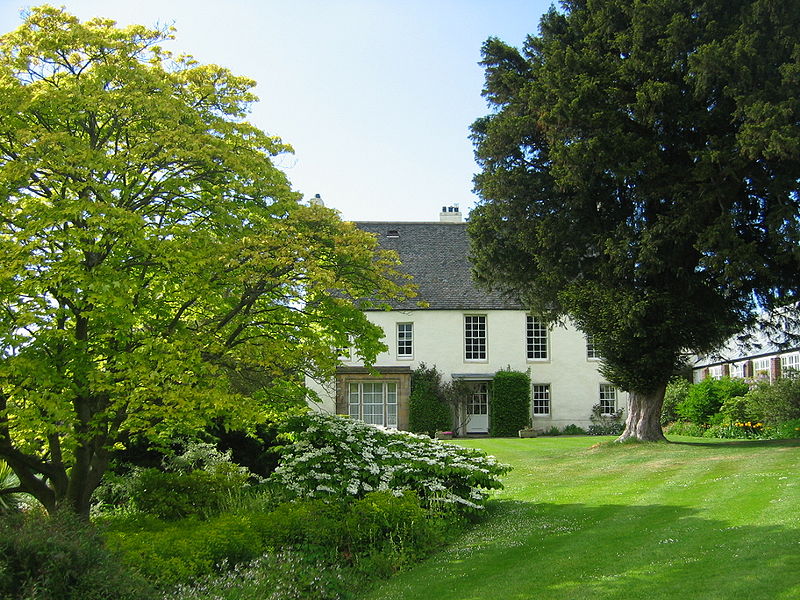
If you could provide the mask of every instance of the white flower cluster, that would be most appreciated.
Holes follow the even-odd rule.
[[[488,490],[502,487],[498,477],[510,469],[479,451],[448,444],[422,436],[394,430],[385,430],[346,418],[312,414],[297,420],[292,430],[293,444],[286,446],[279,466],[271,477],[297,497],[360,497],[368,492],[389,490],[398,495],[408,490],[415,491],[425,505],[434,509],[453,507],[460,510],[479,510],[483,508]]]

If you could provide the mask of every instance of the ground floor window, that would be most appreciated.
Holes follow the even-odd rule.
[[[546,416],[550,415],[550,384],[534,384],[532,387],[532,411],[534,416]]]
[[[615,413],[617,409],[617,390],[613,385],[607,384],[601,384],[599,394],[599,403],[601,408],[600,413],[604,415],[610,415]]]
[[[397,427],[397,384],[393,382],[350,382],[348,388],[348,402],[349,414],[351,418],[360,420],[369,424],[390,427]]]

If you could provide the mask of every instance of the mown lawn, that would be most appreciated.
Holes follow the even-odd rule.
[[[486,519],[450,546],[419,566],[384,583],[364,596],[364,600],[414,600],[599,599],[796,599],[800,598],[800,440],[758,441],[722,441],[675,437],[672,444],[596,445],[601,438],[565,437],[559,438],[469,440],[460,444],[483,449],[515,467],[492,503]]]

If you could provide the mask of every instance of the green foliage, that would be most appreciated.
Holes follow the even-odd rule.
[[[622,421],[622,409],[618,409],[614,414],[603,413],[603,405],[597,404],[592,407],[592,411],[590,417],[591,424],[586,432],[590,435],[618,435],[622,433],[624,428]]]
[[[191,434],[214,423],[247,430],[277,410],[302,403],[305,393],[297,373],[329,375],[338,363],[333,348],[353,339],[359,357],[369,364],[384,347],[380,328],[370,323],[363,311],[367,297],[373,304],[411,292],[396,269],[397,255],[377,250],[377,240],[322,206],[303,206],[273,159],[292,148],[247,123],[254,82],[214,65],[201,65],[189,55],[172,55],[163,48],[171,30],[134,26],[118,29],[113,21],[98,18],[84,23],[60,9],[44,6],[31,9],[20,28],[0,38],[0,229],[0,414],[0,451],[28,489],[49,510],[65,503],[84,515],[114,444],[138,436],[167,446],[179,434]]]
[[[0,519],[0,596],[5,600],[147,600],[156,597],[147,580],[121,566],[119,556],[109,551],[93,526],[69,513],[61,511],[49,516],[36,512],[3,515]]]
[[[795,420],[786,421],[779,424],[768,429],[768,434],[771,439],[789,439],[800,438],[800,419],[793,419]]]
[[[411,381],[411,392],[409,400],[409,430],[415,433],[423,433],[433,436],[436,431],[449,431],[453,425],[450,409],[445,399],[442,384],[442,378],[435,366],[428,368],[423,362],[412,372]]]
[[[684,421],[676,421],[664,428],[664,434],[696,437],[703,437],[707,428],[708,427],[696,423]]]
[[[777,426],[783,422],[800,419],[800,379],[792,377],[780,379],[772,383],[763,382],[756,385],[756,387],[747,394],[747,401],[750,412],[758,418],[763,420],[766,425]]]
[[[231,465],[221,465],[211,471],[197,470],[184,473],[163,472],[156,469],[146,469],[138,473],[131,487],[131,501],[134,508],[143,513],[150,514],[163,519],[178,519],[192,516],[205,517],[218,513],[230,496],[238,492],[246,483],[248,476]]]
[[[310,414],[287,421],[285,436],[290,442],[282,450],[281,463],[269,480],[283,487],[291,497],[328,499],[359,498],[372,491],[416,492],[425,508],[470,513],[483,510],[488,490],[502,487],[498,477],[508,471],[505,467],[482,453],[406,432],[388,431],[345,418]]]
[[[768,433],[761,422],[736,422],[711,425],[705,431],[703,437],[729,439],[763,439],[768,437]]]
[[[104,536],[108,545],[122,556],[126,564],[162,588],[182,582],[187,582],[196,577],[217,572],[218,566],[225,564],[231,565],[255,559],[264,551],[264,544],[252,520],[246,516],[226,514],[203,521],[196,519],[185,519],[174,522],[160,521],[154,517],[140,516],[114,519],[107,522]]]
[[[691,386],[685,399],[677,405],[677,412],[681,418],[697,424],[709,424],[722,407],[725,401],[738,396],[744,396],[749,390],[748,384],[742,380],[726,377],[719,379],[708,378]]]
[[[490,422],[490,436],[517,436],[519,431],[529,426],[530,418],[531,387],[529,373],[508,370],[497,371],[492,384],[492,393],[489,400]]]
[[[588,431],[574,424],[569,424],[563,429],[562,433],[565,435],[586,435]]]
[[[162,600],[251,600],[255,599],[284,600],[340,600],[349,596],[349,591],[357,589],[361,580],[351,571],[339,565],[310,559],[301,552],[286,550],[266,554],[249,563],[239,565],[219,575],[200,576],[165,593]]]
[[[646,395],[660,392],[680,365],[687,350],[701,353],[713,349],[734,334],[770,315],[769,310],[796,302],[800,292],[800,220],[800,160],[800,105],[797,101],[796,49],[800,40],[800,11],[795,3],[765,3],[760,0],[705,0],[693,3],[671,0],[656,3],[609,0],[602,2],[566,2],[543,15],[538,34],[529,36],[520,51],[492,37],[482,47],[490,112],[471,127],[481,170],[474,182],[483,202],[471,213],[469,228],[475,273],[486,286],[508,293],[545,317],[567,316],[583,331],[592,334],[603,358],[602,373],[618,388]],[[797,321],[797,314],[784,313],[788,321]]]
[[[662,426],[678,420],[679,416],[677,410],[677,406],[685,400],[692,385],[685,377],[673,377],[670,381],[666,388],[662,409],[660,422]]]
[[[4,513],[19,510],[22,500],[20,494],[10,491],[19,488],[19,479],[10,467],[4,461],[0,460],[0,516]]]
[[[416,495],[411,492],[399,495],[388,492],[372,492],[359,499],[346,503],[324,502],[318,499],[297,500],[285,503],[268,512],[246,512],[222,515],[205,521],[187,519],[177,522],[167,522],[144,516],[108,519],[106,525],[106,539],[124,558],[126,564],[163,588],[178,584],[188,585],[192,581],[252,561],[265,554],[275,556],[293,549],[300,553],[305,560],[329,567],[350,566],[370,577],[376,577],[367,565],[374,566],[378,556],[386,570],[380,576],[387,576],[432,552],[443,540],[443,525],[447,522],[423,509]]]

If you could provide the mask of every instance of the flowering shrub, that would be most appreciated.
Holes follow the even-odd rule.
[[[729,424],[711,425],[705,432],[703,437],[708,437],[728,439],[761,439],[768,437],[763,424],[759,422],[750,422],[752,421],[743,422],[737,421]]]
[[[450,508],[466,513],[483,509],[488,490],[503,487],[498,478],[510,469],[478,450],[467,449],[410,433],[385,430],[346,418],[310,414],[289,420],[284,435],[292,441],[282,449],[282,460],[270,480],[284,487],[291,497],[333,499],[347,497],[359,498],[372,491],[391,491],[399,496],[406,491],[415,491],[424,507],[440,510]]]

